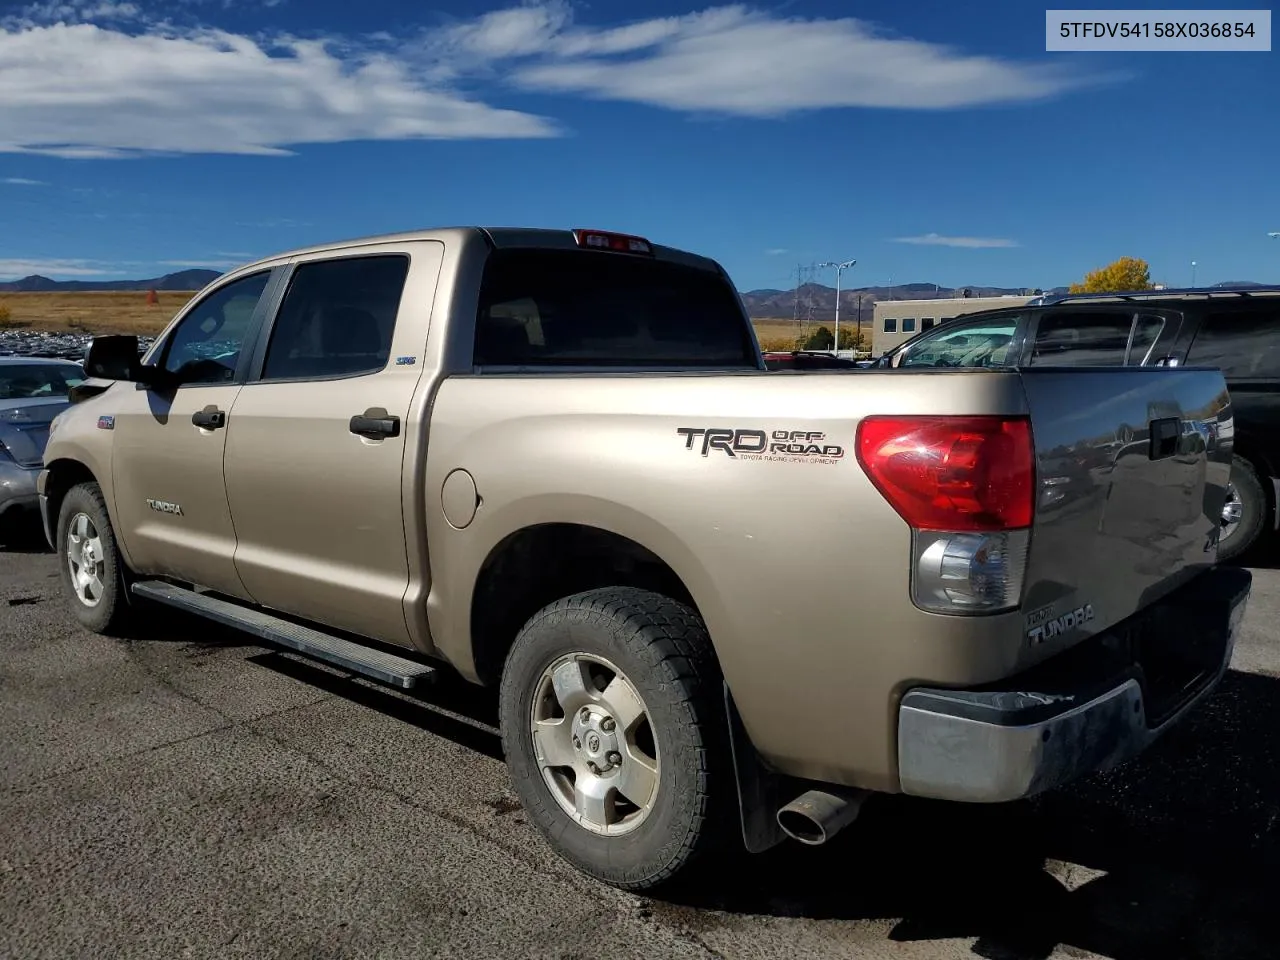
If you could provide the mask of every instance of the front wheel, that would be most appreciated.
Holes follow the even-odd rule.
[[[664,596],[639,589],[614,587],[590,591],[553,603],[532,617],[518,635],[504,667],[500,696],[501,725],[506,756],[516,792],[532,821],[560,855],[594,878],[628,890],[649,889],[664,883],[717,844],[723,824],[738,822],[728,806],[734,788],[727,769],[720,675],[705,627],[690,607]]]
[[[62,584],[71,598],[73,611],[78,621],[92,632],[108,635],[120,635],[128,624],[130,611],[126,595],[125,568],[119,553],[103,495],[97,483],[83,483],[72,488],[63,499],[57,525],[57,542]]]

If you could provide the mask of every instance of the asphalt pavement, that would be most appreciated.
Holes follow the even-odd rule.
[[[1280,563],[1261,560],[1234,668],[1213,697],[1143,757],[1121,769],[1028,803],[990,809],[877,797],[854,825],[820,850],[789,845],[764,856],[726,862],[717,873],[660,899],[626,894],[590,881],[557,858],[525,820],[506,779],[491,696],[452,681],[415,700],[257,645],[248,638],[176,616],[128,642],[96,637],[78,629],[59,593],[55,559],[35,539],[0,553],[0,958],[559,958],[1067,958],[1259,958],[1276,956],[1280,799]]]

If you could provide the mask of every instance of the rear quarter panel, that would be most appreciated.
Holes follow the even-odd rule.
[[[909,597],[910,530],[872,485],[854,457],[857,420],[871,413],[1023,413],[1025,400],[1017,374],[961,372],[761,373],[743,374],[459,376],[441,382],[432,409],[425,489],[433,581],[427,607],[436,650],[472,676],[469,621],[473,587],[487,555],[510,533],[538,523],[588,524],[630,538],[657,554],[681,577],[704,617],[746,727],[760,753],[785,772],[878,789],[896,789],[896,697],[911,682],[971,684],[1005,676],[1037,656],[1023,646],[1020,614],[973,618],[927,615],[913,606]],[[815,446],[840,448],[837,456],[764,459],[691,444],[681,428],[804,432]],[[483,504],[467,529],[453,529],[437,508],[444,479],[459,467],[473,475]]]

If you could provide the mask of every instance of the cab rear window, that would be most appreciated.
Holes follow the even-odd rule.
[[[650,366],[757,367],[754,340],[732,285],[714,271],[641,257],[592,251],[496,250],[488,259],[481,287],[473,361],[479,366]]]

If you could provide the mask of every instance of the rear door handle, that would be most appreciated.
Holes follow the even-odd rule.
[[[353,416],[350,421],[349,428],[350,432],[357,435],[372,438],[380,438],[397,437],[400,432],[400,418],[394,415],[374,416],[369,416],[370,410],[364,415]]]
[[[192,414],[191,422],[198,427],[205,429],[220,429],[226,425],[226,412],[213,408],[207,408]]]

